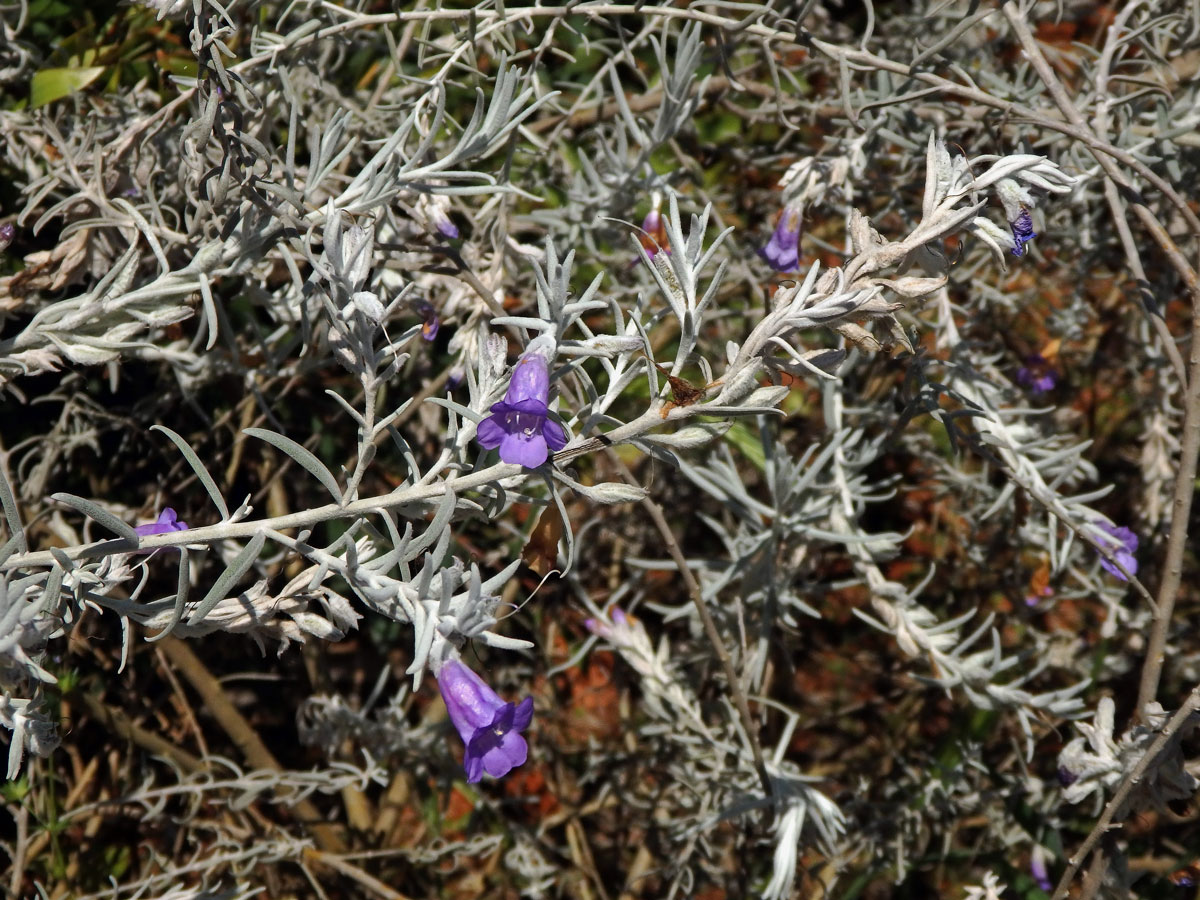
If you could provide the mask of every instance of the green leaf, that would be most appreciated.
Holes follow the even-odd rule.
[[[36,108],[67,96],[88,86],[102,74],[106,67],[100,66],[71,68],[54,68],[42,69],[34,74],[31,81],[30,107]]]
[[[760,471],[765,471],[765,456],[760,438],[757,433],[741,422],[735,422],[725,434],[724,438],[735,447]]]

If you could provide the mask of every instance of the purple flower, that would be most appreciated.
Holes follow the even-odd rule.
[[[13,241],[16,233],[15,226],[11,223],[6,223],[0,226],[0,252],[5,251]]]
[[[435,309],[431,303],[424,300],[417,303],[416,310],[423,319],[423,323],[421,331],[421,335],[424,340],[432,342],[436,337],[440,326],[440,320]]]
[[[444,210],[437,209],[433,216],[433,222],[438,232],[443,236],[449,239],[457,239],[461,236],[459,230]]]
[[[143,524],[135,527],[135,532],[141,536],[148,536],[188,530],[188,523],[178,520],[176,511],[172,508],[167,507],[162,510],[155,522]]]
[[[776,271],[783,272],[796,271],[799,267],[798,244],[802,227],[801,207],[789,205],[782,211],[774,232],[766,247],[759,251],[759,255],[769,263]]]
[[[1033,394],[1037,395],[1049,392],[1057,385],[1058,374],[1041,354],[1032,354],[1026,358],[1026,365],[1018,369],[1016,376],[1017,381]]]
[[[1134,555],[1139,545],[1139,541],[1137,535],[1127,528],[1115,526],[1108,523],[1100,523],[1099,528],[1113,539],[1115,543],[1110,548],[1113,556],[1120,565],[1131,574],[1136,574],[1138,569],[1137,561]],[[1106,570],[1123,581],[1128,581],[1127,577],[1111,562],[1105,558],[1101,558],[1101,566]]]
[[[516,364],[504,399],[491,407],[491,414],[478,424],[477,440],[486,449],[499,448],[501,460],[535,469],[546,461],[550,449],[561,450],[567,443],[566,433],[560,425],[548,418],[549,377],[546,359],[539,353],[527,351]]]
[[[658,199],[656,196],[656,203],[645,216],[642,225],[642,233],[637,236],[647,257],[651,259],[659,252],[670,253],[669,244],[666,229],[657,203]]]
[[[1030,607],[1034,607],[1044,598],[1053,595],[1053,590],[1049,586],[1045,586],[1038,593],[1030,594],[1025,597],[1025,604]]]
[[[1014,246],[1012,253],[1019,257],[1024,255],[1024,245],[1032,240],[1037,235],[1034,231],[1030,212],[1026,209],[1022,208],[1015,218],[1010,221],[1010,227],[1013,233]]]
[[[464,766],[469,784],[480,782],[484,771],[494,777],[501,777],[526,761],[528,750],[525,739],[519,734],[530,725],[533,712],[533,698],[528,696],[518,705],[503,701],[478,675],[460,662],[452,659],[444,663],[438,675],[440,690],[450,718],[465,745]]]
[[[1033,850],[1030,863],[1030,869],[1034,879],[1040,889],[1049,892],[1052,887],[1046,864],[1046,850],[1040,845],[1036,845]]]
[[[596,636],[615,642],[618,633],[629,628],[627,614],[619,607],[613,606],[609,612],[609,616],[612,624],[601,619],[587,618],[584,622],[585,627]]]

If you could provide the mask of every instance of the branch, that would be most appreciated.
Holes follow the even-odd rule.
[[[774,790],[765,763],[758,737],[758,727],[751,714],[741,681],[733,667],[731,658],[704,600],[699,583],[688,565],[677,540],[659,505],[647,496],[641,502],[665,542],[668,552],[682,576],[701,620],[707,636],[722,666],[743,728],[750,744],[755,766],[766,797],[774,797]],[[639,482],[615,453],[609,450],[608,457],[625,481],[631,486],[641,487]]]
[[[1200,685],[1196,685],[1181,708],[1174,714],[1140,760],[1127,774],[1086,839],[1070,860],[1068,866],[1056,888],[1051,900],[1063,900],[1083,862],[1110,828],[1117,812],[1128,798],[1130,794],[1141,782],[1141,777],[1157,759],[1175,734],[1193,712],[1200,709]]]

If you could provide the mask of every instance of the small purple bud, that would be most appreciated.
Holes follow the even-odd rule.
[[[583,623],[592,634],[618,645],[627,643],[632,631],[627,614],[620,607],[614,606],[608,610],[609,620],[588,618]]]
[[[422,338],[427,341],[432,341],[436,338],[440,325],[440,320],[434,307],[427,301],[420,301],[417,305],[417,311],[424,319],[421,331]]]
[[[590,617],[584,620],[584,625],[589,632],[599,637],[608,638],[611,633],[611,627],[604,621]]]
[[[1069,787],[1078,780],[1078,776],[1073,772],[1064,766],[1060,766],[1057,771],[1057,777],[1061,787]]]
[[[1026,209],[1021,209],[1020,213],[1010,223],[1010,227],[1013,233],[1014,245],[1012,252],[1014,256],[1023,256],[1025,251],[1024,245],[1036,238],[1030,212]]]
[[[1038,594],[1030,594],[1025,597],[1025,602],[1027,606],[1032,607],[1037,605],[1042,598],[1050,596],[1053,594],[1053,590],[1048,586],[1042,588]]]
[[[781,213],[774,232],[768,244],[759,251],[759,255],[771,265],[777,272],[791,272],[799,269],[798,245],[802,228],[802,211],[799,206],[789,204]]]
[[[0,226],[0,253],[8,248],[15,238],[16,232],[15,226],[11,223],[6,223]]]
[[[435,226],[438,232],[443,236],[449,239],[457,239],[461,236],[459,230],[446,213],[440,213],[435,216]]]
[[[642,232],[638,234],[638,239],[646,256],[652,259],[659,252],[670,253],[667,231],[658,206],[654,205],[647,213],[642,224]],[[659,199],[656,194],[655,200]]]
[[[1044,891],[1050,891],[1052,886],[1049,876],[1046,864],[1046,853],[1043,847],[1036,845],[1033,850],[1030,862],[1030,870],[1039,888]]]
[[[1184,867],[1168,875],[1168,880],[1175,886],[1187,888],[1195,887],[1200,881],[1200,866],[1194,863],[1192,865]]]
[[[1099,528],[1113,539],[1114,543],[1111,549],[1116,562],[1131,574],[1137,575],[1138,564],[1134,553],[1138,550],[1139,541],[1137,536],[1130,529],[1104,523],[1100,523]],[[1107,559],[1101,558],[1101,567],[1123,581],[1128,581],[1127,577],[1114,565]]]

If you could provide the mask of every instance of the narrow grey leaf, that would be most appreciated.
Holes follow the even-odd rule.
[[[440,406],[457,413],[466,420],[473,421],[481,421],[483,416],[465,406],[447,398],[433,397],[427,397],[424,402]]]
[[[190,588],[189,572],[190,568],[190,556],[186,547],[181,547],[178,570],[177,591],[174,601],[174,607],[171,619],[163,630],[156,635],[147,637],[147,641],[152,642],[157,641],[170,634],[181,620]]]
[[[197,624],[225,597],[229,590],[255,562],[266,540],[265,534],[260,531],[254,535],[242,551],[215,582],[188,618],[188,624]]]
[[[181,436],[166,426],[160,425],[153,425],[150,430],[158,430],[165,434],[178,448],[208,493],[211,499],[221,514],[222,521],[229,519],[229,512],[226,504],[214,480],[203,463],[198,456]]]
[[[331,494],[340,505],[343,499],[341,491],[334,476],[315,455],[293,440],[275,432],[258,428],[246,428],[243,432],[270,444],[289,456],[317,479]]]
[[[60,597],[62,584],[65,572],[61,567],[56,565],[51,569],[42,593],[38,606],[42,610],[52,609],[57,603]]]
[[[97,504],[72,494],[59,492],[51,495],[51,499],[68,506],[82,513],[97,523],[121,537],[131,541],[136,545],[138,541],[138,535],[134,528],[123,521],[112,513],[104,509]]]
[[[27,549],[27,544],[17,505],[9,483],[7,472],[7,452],[0,459],[0,504],[11,535],[17,540],[16,549],[23,552]],[[5,557],[12,552],[8,550]]]
[[[24,540],[24,536],[23,532],[19,531],[11,536],[0,549],[0,565],[7,561],[12,555],[15,552],[23,546]]]

